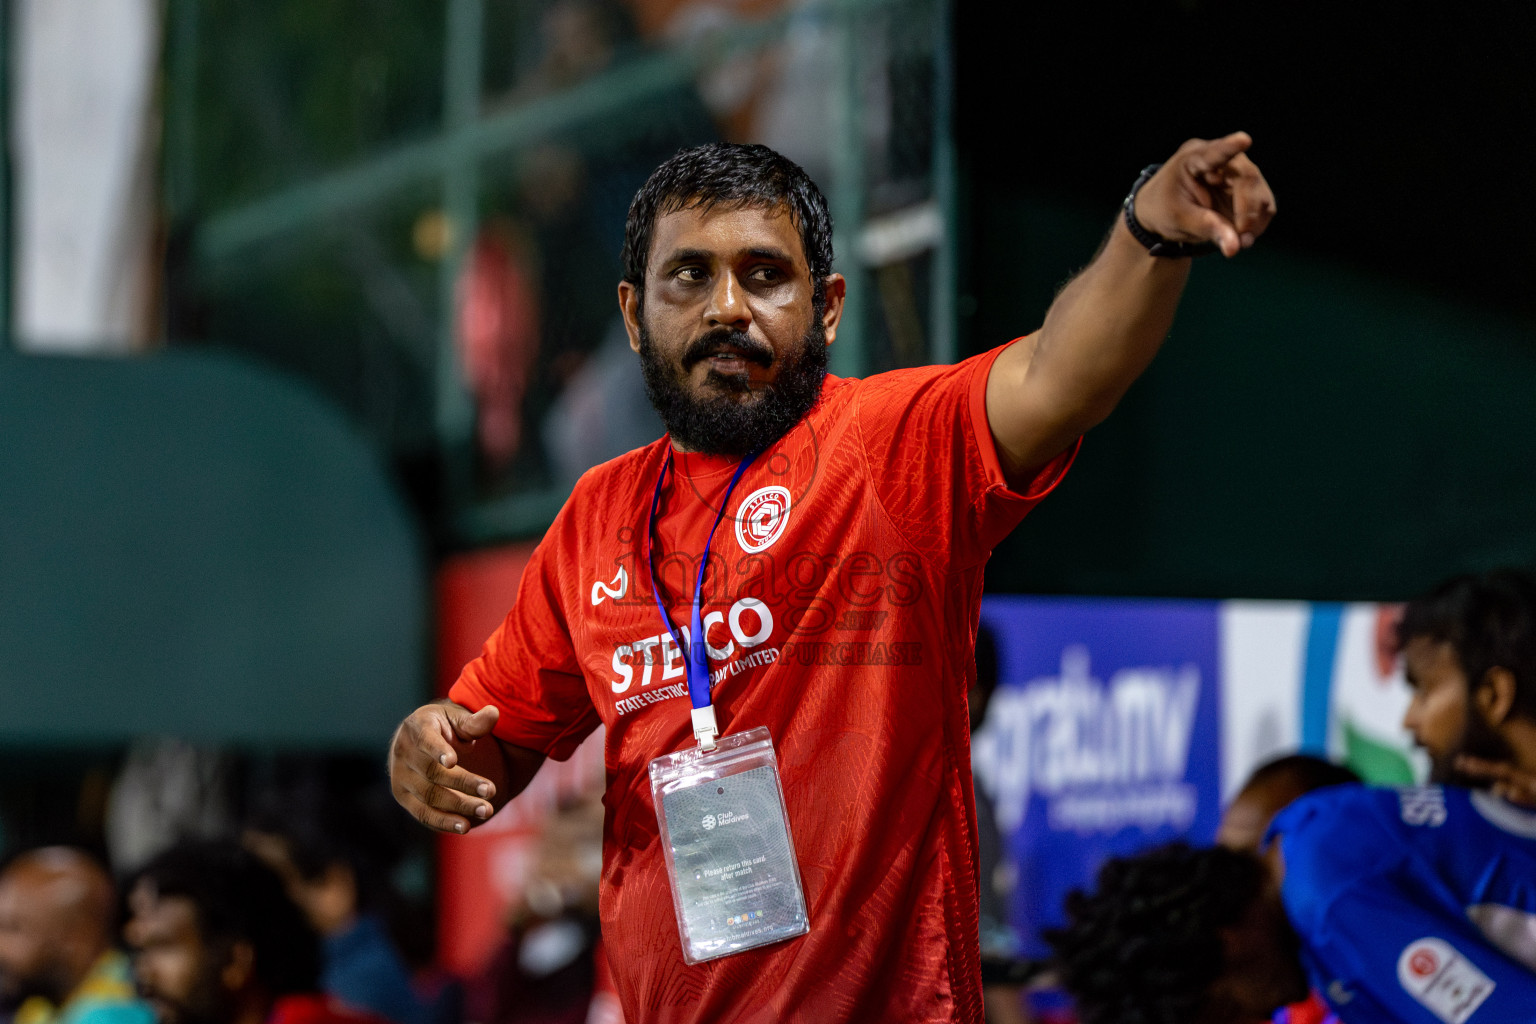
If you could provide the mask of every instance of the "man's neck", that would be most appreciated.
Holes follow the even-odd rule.
[[[263,989],[250,989],[237,1002],[235,1010],[227,1024],[266,1024],[274,1008],[275,1002]]]

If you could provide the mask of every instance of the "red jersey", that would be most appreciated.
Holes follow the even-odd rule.
[[[652,758],[694,745],[682,649],[670,637],[653,600],[644,546],[651,503],[670,448],[665,438],[584,474],[531,559],[510,614],[450,691],[452,699],[472,709],[496,703],[499,738],[562,760],[599,724],[605,725],[606,821],[601,913],[603,937],[628,1022],[847,1021],[981,1021],[976,834],[967,707],[984,567],[992,549],[1063,476],[1074,451],[1053,459],[1020,495],[1005,484],[985,414],[985,381],[999,349],[954,365],[895,371],[862,380],[828,377],[814,409],[747,469],[725,509],[709,555],[702,608],[716,712],[723,734],[765,725],[773,736],[809,918],[808,935],[688,967],[682,954],[647,773]],[[684,645],[699,557],[738,459],[676,454],[655,525],[655,579]]]
[[[354,1009],[343,1004],[322,993],[301,993],[282,996],[275,1001],[267,1018],[266,1024],[391,1024],[386,1019],[367,1011]]]

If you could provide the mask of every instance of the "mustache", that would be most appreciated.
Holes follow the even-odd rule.
[[[747,361],[765,368],[771,367],[774,361],[773,352],[767,345],[752,338],[746,332],[721,327],[703,335],[688,345],[682,356],[681,364],[685,372],[701,361],[725,349],[730,349]]]

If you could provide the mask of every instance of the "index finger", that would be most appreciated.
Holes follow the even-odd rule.
[[[1252,146],[1252,139],[1246,132],[1238,131],[1218,139],[1208,141],[1191,154],[1189,161],[1189,169],[1196,174],[1205,174],[1222,167]]]
[[[1277,211],[1273,193],[1261,172],[1245,155],[1239,154],[1231,163],[1230,170],[1234,172],[1229,178],[1230,183],[1234,225],[1240,233],[1246,236],[1245,244],[1249,244],[1264,232]]]

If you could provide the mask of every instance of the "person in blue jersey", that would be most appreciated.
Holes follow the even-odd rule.
[[[1497,794],[1528,805],[1536,805],[1536,578],[1527,572],[1504,570],[1481,575],[1463,575],[1447,580],[1407,605],[1396,632],[1412,697],[1403,725],[1430,757],[1432,781],[1489,787]]]
[[[1319,790],[1292,803],[1272,822],[1264,853],[1173,844],[1106,863],[1094,892],[1075,891],[1067,900],[1067,924],[1047,934],[1064,985],[1076,1001],[1083,1024],[1208,1024],[1261,1020],[1315,988],[1347,1024],[1507,1024],[1536,1021],[1536,814],[1485,792],[1436,786],[1395,789],[1348,785]]]

